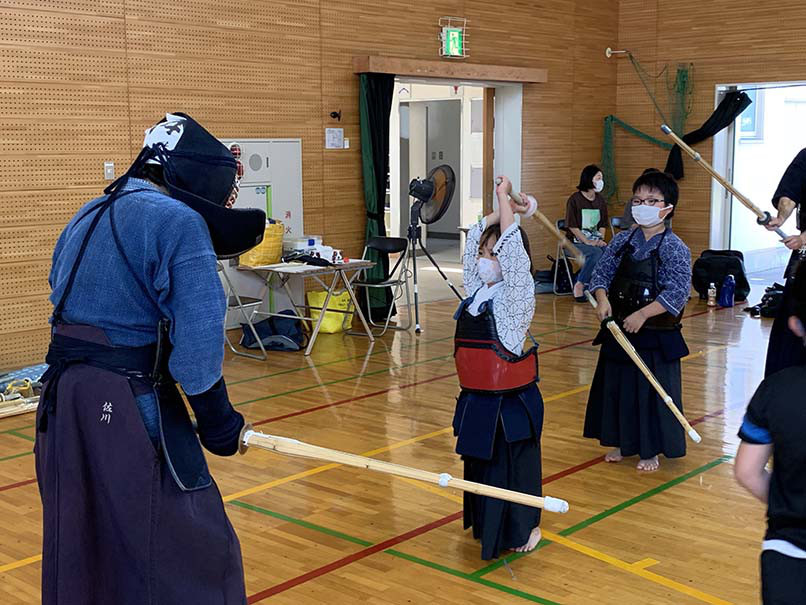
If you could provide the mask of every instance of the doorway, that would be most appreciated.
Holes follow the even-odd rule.
[[[745,90],[753,102],[732,124],[715,139],[714,162],[716,168],[740,191],[761,209],[777,216],[771,199],[786,168],[798,152],[806,146],[806,83],[787,82],[783,83],[749,83],[717,87],[717,103],[722,94],[730,90]],[[755,272],[775,269],[785,266],[790,252],[780,244],[778,236],[759,227],[753,214],[715,183],[712,246],[740,250],[744,253],[747,272]],[[784,231],[795,234],[794,219],[790,218],[784,227]]]
[[[509,174],[515,188],[519,186],[521,166],[521,110],[522,88],[520,84],[507,85],[430,79],[410,79],[399,77],[396,81],[390,118],[390,175],[386,201],[387,235],[406,238],[410,217],[411,198],[407,195],[409,182],[416,178],[425,178],[430,170],[441,164],[449,164],[456,175],[457,184],[452,203],[444,216],[432,225],[422,225],[423,243],[452,281],[461,282],[464,229],[476,222],[493,203],[491,183],[485,187],[485,160],[495,166],[488,166],[487,174]],[[418,263],[420,299],[426,301],[451,299],[453,295],[426,258]],[[494,91],[496,101],[491,105],[494,117],[485,128],[485,94],[491,97]],[[485,143],[493,152],[485,154]],[[485,142],[485,129],[490,140]],[[485,188],[489,198],[485,203]]]

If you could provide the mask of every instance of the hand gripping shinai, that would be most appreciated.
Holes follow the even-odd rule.
[[[581,267],[585,264],[585,258],[581,251],[572,243],[568,240],[566,236],[557,229],[556,225],[551,222],[538,208],[538,201],[532,196],[527,196],[527,200],[523,200],[519,194],[513,191],[509,193],[510,197],[515,200],[518,204],[526,204],[529,208],[523,216],[528,217],[533,216],[541,221],[546,228],[559,240],[562,246],[572,254],[576,263]],[[496,184],[500,184],[501,180],[497,177]]]
[[[331,462],[417,480],[438,485],[442,487],[451,487],[472,493],[546,510],[552,512],[566,513],[570,507],[565,500],[549,497],[539,497],[519,492],[454,478],[450,474],[432,472],[309,444],[293,439],[260,433],[253,430],[251,425],[245,425],[240,436],[240,453],[244,453],[251,446],[287,455]]]
[[[621,329],[613,318],[609,317],[603,321],[616,340],[641,371],[692,440],[696,443],[701,443],[701,436],[696,432],[676,405],[671,397],[646,365],[632,344],[627,338]],[[585,295],[594,308],[598,307],[597,302],[589,291],[585,291]]]
[[[769,212],[763,211],[722,177],[712,166],[701,157],[700,153],[694,150],[687,144],[676,134],[672,130],[668,125],[664,124],[661,127],[662,131],[666,134],[684,151],[719,183],[723,187],[731,193],[736,199],[757,216],[757,223],[761,225],[767,225],[772,218]],[[789,236],[781,229],[776,227],[775,233],[780,236],[783,240]]]

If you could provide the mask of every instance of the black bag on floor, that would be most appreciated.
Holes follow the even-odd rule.
[[[556,289],[558,294],[570,293],[573,289],[573,283],[569,281],[568,277],[569,271],[565,271],[567,266],[574,281],[576,276],[566,258],[560,258],[559,261],[549,254],[547,258],[552,264],[550,271],[552,283],[553,283],[555,272],[557,272],[557,280]]]
[[[692,281],[694,289],[698,292],[700,299],[705,300],[708,296],[708,289],[711,283],[715,284],[718,296],[726,276],[732,274],[736,280],[735,301],[745,301],[750,292],[750,286],[747,279],[743,261],[743,255],[740,251],[726,250],[705,250],[694,263],[692,273]]]
[[[301,320],[293,310],[287,309],[278,313],[289,317],[272,316],[253,324],[256,331],[263,345],[266,350],[297,351],[307,345],[307,337],[304,331]],[[248,349],[258,349],[259,345],[247,324],[241,324],[243,334],[239,344]]]

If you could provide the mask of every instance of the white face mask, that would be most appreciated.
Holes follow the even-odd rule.
[[[593,182],[595,192],[597,192],[597,193],[602,191],[604,187],[604,182],[603,180],[599,180]]]
[[[670,206],[660,208],[653,206],[642,205],[632,207],[632,214],[633,218],[638,225],[645,227],[653,227],[661,223],[664,219],[660,218],[659,213],[663,210],[665,210],[672,207]]]
[[[503,279],[499,261],[481,257],[478,261],[478,272],[481,279],[485,284],[496,283]]]

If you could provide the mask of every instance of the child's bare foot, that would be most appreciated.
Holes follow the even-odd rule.
[[[616,463],[622,461],[623,459],[620,448],[616,448],[605,455],[605,461],[611,463]]]
[[[513,549],[516,552],[522,553],[526,553],[530,552],[536,548],[541,539],[542,535],[541,529],[539,527],[535,527],[531,532],[527,543],[520,547]]]
[[[658,456],[654,456],[653,458],[649,459],[640,459],[637,465],[637,470],[647,472],[653,472],[659,470],[659,461]]]
[[[576,282],[574,285],[573,292],[573,296],[577,298],[582,297],[584,294],[584,284],[581,282]]]

